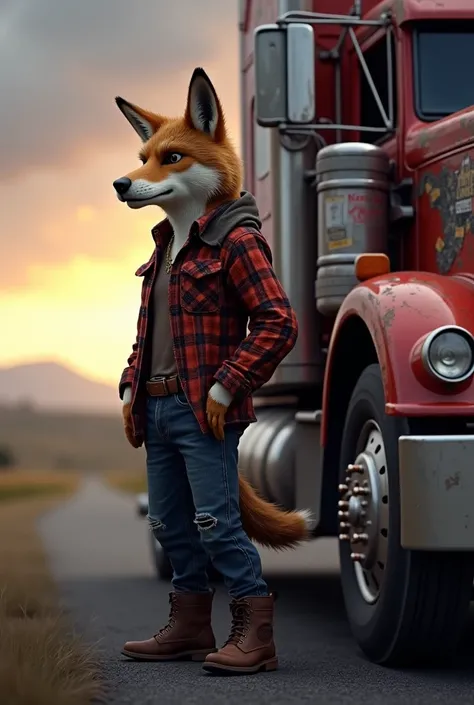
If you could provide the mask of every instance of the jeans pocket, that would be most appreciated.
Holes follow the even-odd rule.
[[[186,396],[183,392],[178,392],[180,393],[174,395],[174,398],[177,404],[182,407],[189,408],[189,403]]]

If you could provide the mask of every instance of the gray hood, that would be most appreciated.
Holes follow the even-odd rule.
[[[216,245],[220,245],[231,232],[238,227],[248,227],[260,231],[261,227],[261,222],[257,205],[254,196],[248,192],[243,191],[238,199],[225,203],[216,210],[207,223],[200,234],[201,239],[207,244],[212,246]]]

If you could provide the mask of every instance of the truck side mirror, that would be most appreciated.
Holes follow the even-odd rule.
[[[306,124],[312,122],[315,116],[315,50],[313,29],[311,25],[300,23],[291,23],[285,26],[270,24],[257,27],[254,34],[255,43],[254,48],[255,74],[255,113],[257,123],[264,127],[273,127],[283,123],[296,124]]]

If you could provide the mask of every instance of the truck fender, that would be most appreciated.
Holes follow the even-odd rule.
[[[321,444],[327,446],[331,426],[341,426],[353,388],[362,370],[369,364],[376,362],[380,365],[383,381],[387,414],[406,416],[474,415],[474,386],[471,380],[461,388],[439,390],[433,382],[432,388],[420,381],[412,364],[412,351],[417,342],[436,328],[447,325],[456,325],[474,333],[474,280],[468,275],[443,276],[433,273],[403,272],[369,280],[358,285],[345,298],[335,321],[328,352],[324,383],[322,413]]]

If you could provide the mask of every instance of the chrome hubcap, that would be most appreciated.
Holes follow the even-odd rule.
[[[387,557],[388,525],[389,504],[387,467],[385,451],[382,434],[376,422],[371,420],[364,425],[357,444],[355,462],[347,467],[345,481],[338,486],[341,498],[339,502],[340,540],[350,543],[353,550],[351,554],[358,586],[365,601],[371,604],[378,599],[383,580]]]

